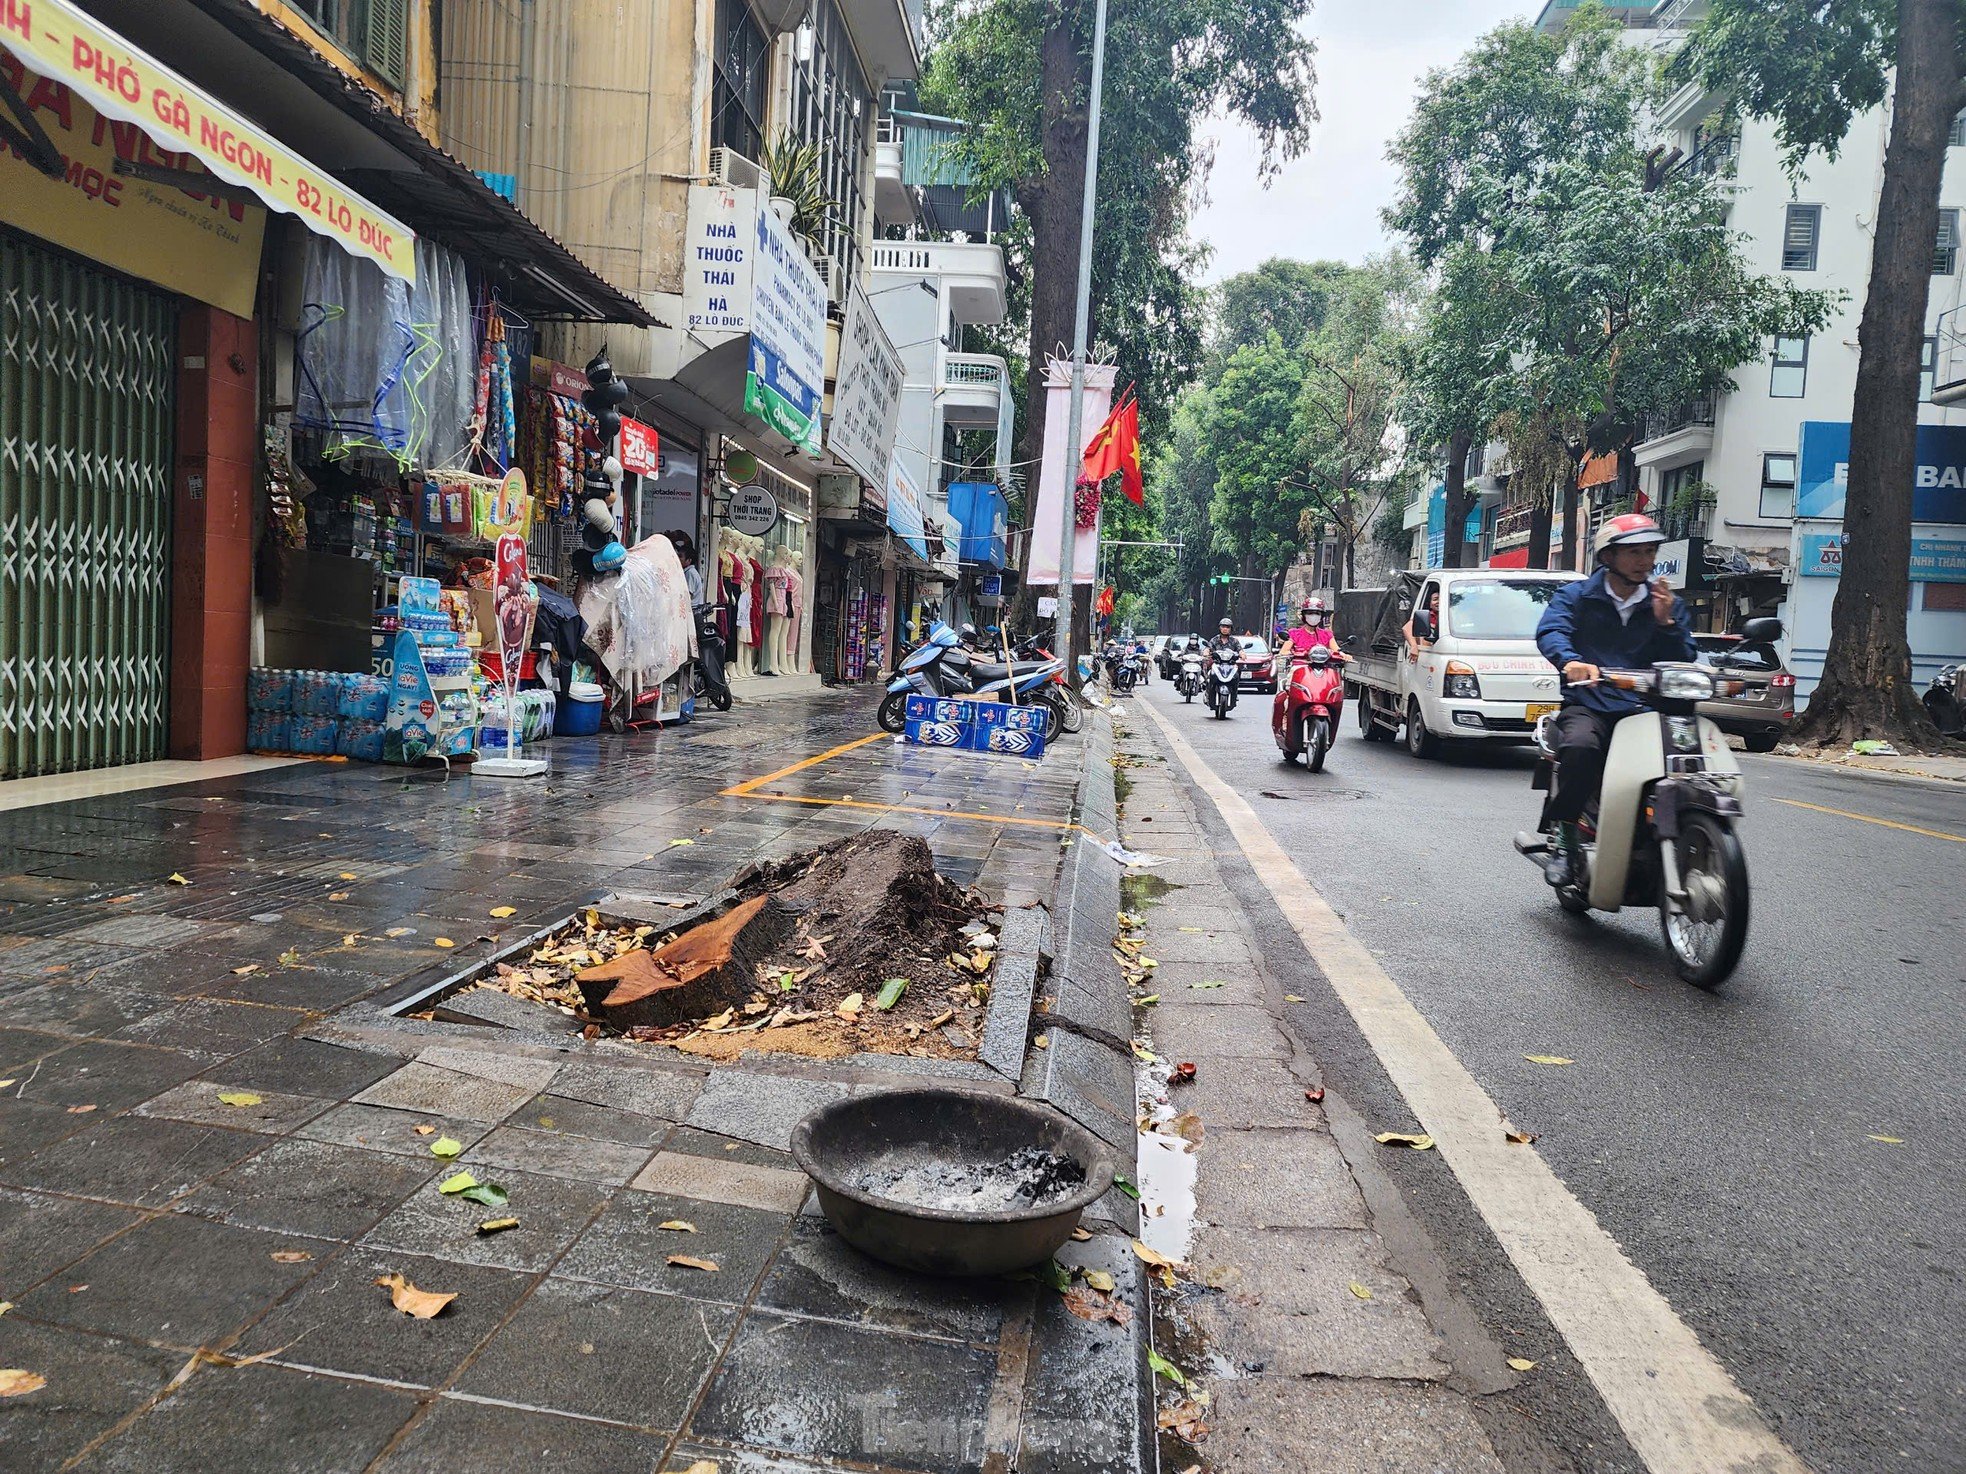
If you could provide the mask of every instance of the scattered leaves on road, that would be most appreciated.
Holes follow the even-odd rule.
[[[1135,1007],[1145,1007],[1155,1005],[1161,1000],[1158,993],[1137,996],[1133,1001]]]
[[[1529,1062],[1543,1065],[1558,1066],[1567,1066],[1573,1064],[1574,1060],[1566,1057],[1550,1055],[1526,1054],[1522,1057]]]
[[[404,926],[388,928],[384,935],[389,938],[394,939],[413,934],[415,928]]]
[[[1208,980],[1195,983],[1189,985],[1192,990],[1208,990],[1221,989],[1227,984],[1222,980]]]
[[[217,1097],[220,1102],[229,1106],[242,1108],[263,1105],[263,1098],[255,1093],[239,1091],[237,1092],[220,1092]]]
[[[187,886],[191,883],[181,873],[173,872],[167,878],[167,883],[179,886]]]
[[[466,1188],[458,1195],[463,1199],[488,1208],[500,1208],[506,1206],[509,1201],[509,1194],[501,1185],[494,1183],[485,1183]]]
[[[1422,1133],[1383,1132],[1375,1135],[1375,1141],[1383,1145],[1396,1145],[1418,1151],[1431,1150],[1435,1144],[1432,1136]]]
[[[67,1113],[72,1114],[84,1114],[94,1112],[98,1107],[94,1104],[84,1104],[71,1107],[67,1109]]]
[[[1141,1194],[1139,1188],[1127,1177],[1123,1174],[1115,1172],[1113,1179],[1113,1186],[1124,1195],[1136,1201],[1140,1200]]]
[[[1903,1139],[1885,1135],[1868,1135],[1868,1139],[1881,1143],[1894,1145],[1905,1144]]]
[[[849,1021],[857,1021],[864,1004],[864,995],[856,991],[842,999],[835,1009],[836,1015]]]
[[[420,1290],[399,1273],[391,1272],[372,1281],[377,1286],[389,1289],[394,1308],[415,1318],[427,1320],[436,1316],[457,1297],[456,1293],[439,1293]]]
[[[1093,1237],[1093,1233],[1081,1226],[1073,1229],[1071,1236],[1072,1241],[1079,1242],[1089,1242]]]
[[[1516,1128],[1505,1129],[1505,1139],[1511,1144],[1531,1144],[1539,1139],[1539,1133],[1527,1131]]]
[[[518,908],[508,905],[491,908],[488,913],[490,917],[500,919],[508,918],[516,914]]]
[[[1094,1323],[1108,1321],[1123,1327],[1130,1324],[1133,1314],[1132,1309],[1107,1295],[1090,1289],[1073,1287],[1062,1291],[1061,1298],[1068,1311],[1079,1318]]]
[[[1157,1426],[1163,1431],[1171,1432],[1188,1443],[1197,1443],[1205,1439],[1209,1431],[1208,1425],[1202,1420],[1207,1405],[1201,1397],[1187,1398],[1157,1413]]]
[[[1157,1251],[1138,1239],[1133,1239],[1132,1246],[1134,1253],[1141,1261],[1154,1268],[1176,1269],[1182,1267],[1181,1262]]]
[[[659,1230],[678,1232],[694,1233],[698,1232],[696,1226],[688,1221],[677,1219],[661,1222],[658,1226]]]
[[[29,1394],[40,1390],[47,1385],[45,1376],[18,1368],[0,1368],[0,1398],[9,1398]]]
[[[715,1261],[687,1255],[674,1254],[666,1256],[666,1263],[671,1266],[687,1268],[710,1273],[720,1272],[720,1267]]]
[[[1156,1351],[1149,1349],[1147,1354],[1150,1367],[1154,1373],[1165,1378],[1182,1387],[1187,1387],[1187,1377],[1179,1368]]]
[[[453,1138],[446,1136],[431,1144],[430,1150],[432,1155],[444,1159],[455,1158],[463,1151],[462,1143]],[[420,1134],[424,1128],[417,1128]]]
[[[327,899],[331,902],[343,902],[350,899],[350,893],[345,891],[336,891],[328,894]]]
[[[261,971],[261,965],[257,963],[251,963],[231,970],[233,976],[247,976]]]
[[[1111,1295],[1115,1289],[1115,1280],[1110,1273],[1099,1270],[1083,1270],[1082,1275],[1086,1283],[1094,1289]]]
[[[279,954],[278,961],[283,967],[293,967],[300,966],[304,960],[297,949],[290,948]]]
[[[1040,1281],[1055,1292],[1062,1294],[1071,1289],[1073,1276],[1071,1270],[1059,1264],[1055,1258],[1050,1258],[1037,1268],[1036,1273]]]
[[[1299,995],[1286,993],[1284,996],[1285,1001],[1291,1003],[1301,1003],[1305,1000]]]
[[[1519,1372],[1525,1372],[1535,1368],[1539,1364],[1534,1360],[1513,1356],[1506,1357],[1508,1366]]]
[[[310,1262],[314,1257],[311,1252],[302,1250],[283,1250],[272,1252],[269,1257],[273,1262],[293,1264],[298,1263]]]
[[[452,1175],[439,1184],[439,1193],[447,1195],[458,1194],[469,1188],[479,1186],[478,1181],[470,1171],[464,1170]]]
[[[1356,1281],[1351,1281],[1348,1285],[1349,1292],[1356,1298],[1363,1301],[1373,1299],[1373,1292],[1367,1287]]]
[[[1132,1051],[1137,1058],[1144,1063],[1153,1064],[1157,1062],[1157,1056],[1135,1040],[1132,1044]]]
[[[443,936],[433,937],[433,944],[438,947],[444,949],[453,949],[456,945],[454,940]]]
[[[504,1217],[484,1221],[478,1224],[477,1232],[482,1235],[490,1235],[517,1227],[520,1220],[515,1217]]]
[[[423,1124],[412,1127],[413,1132],[420,1136],[428,1136],[435,1133],[437,1129],[434,1125]]]

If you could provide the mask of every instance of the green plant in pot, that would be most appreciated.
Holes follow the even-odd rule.
[[[794,233],[809,240],[819,240],[837,208],[822,186],[822,158],[817,145],[782,132],[775,141],[764,145],[759,163],[766,179],[766,192],[775,206],[781,203],[789,206],[788,226]]]

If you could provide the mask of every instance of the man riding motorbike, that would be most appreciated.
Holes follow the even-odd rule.
[[[1578,826],[1602,779],[1606,748],[1616,721],[1643,705],[1635,694],[1598,682],[1603,669],[1644,669],[1663,661],[1696,661],[1698,653],[1684,605],[1653,571],[1664,534],[1651,517],[1633,512],[1608,520],[1593,540],[1597,570],[1587,579],[1561,586],[1537,625],[1537,648],[1563,673],[1563,707],[1555,718],[1556,784],[1546,814],[1557,827],[1557,841],[1545,874],[1553,886],[1569,885],[1581,872]]]

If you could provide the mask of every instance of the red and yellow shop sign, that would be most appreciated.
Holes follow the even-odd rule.
[[[414,279],[414,234],[406,227],[79,10],[68,0],[0,0],[0,54],[10,52],[30,76],[23,95],[37,90],[41,81],[57,84],[113,125],[135,125],[168,155],[189,154],[220,179],[250,190],[270,207],[297,216],[306,226],[406,282]],[[101,203],[102,189],[92,202],[88,192],[89,169],[122,184],[117,199],[131,199],[137,182],[85,160],[81,174],[83,203]],[[75,156],[64,147],[68,176],[55,187],[75,193]],[[5,162],[9,184],[29,166],[10,155]],[[22,222],[44,237],[50,234],[37,216]],[[130,223],[104,211],[113,229],[131,229]],[[107,264],[120,266],[89,245],[79,247]],[[9,219],[18,202],[8,197],[0,207]],[[199,226],[197,240],[209,251],[212,239]],[[160,197],[176,193],[168,187],[150,186]],[[174,245],[160,254],[174,260],[181,250]],[[159,279],[152,271],[127,266],[133,273]],[[99,132],[92,117],[86,138]]]

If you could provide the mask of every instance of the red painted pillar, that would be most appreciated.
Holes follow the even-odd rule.
[[[253,499],[258,426],[257,331],[253,322],[202,304],[186,302],[180,316],[176,450],[172,531],[170,755],[175,758],[204,759],[238,754],[245,750],[246,678],[250,650]]]

